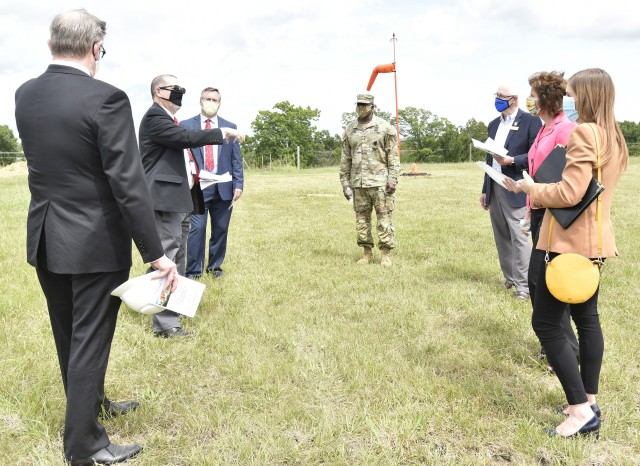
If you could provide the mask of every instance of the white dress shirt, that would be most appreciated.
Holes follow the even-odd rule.
[[[500,123],[496,132],[494,140],[497,144],[496,145],[501,147],[505,147],[506,140],[513,126],[514,121],[518,111],[517,107],[513,113],[505,117],[501,113],[500,119]],[[501,173],[501,165],[493,157],[492,167]]]

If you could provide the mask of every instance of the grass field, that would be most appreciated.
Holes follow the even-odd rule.
[[[285,172],[247,172],[244,195],[233,214],[224,278],[204,278],[207,288],[196,317],[184,320],[184,327],[197,333],[193,338],[174,341],[154,338],[149,318],[122,307],[107,375],[107,393],[111,399],[141,401],[139,411],[104,422],[114,443],[143,442],[145,450],[131,465],[481,465],[485,464],[550,465],[640,465],[639,267],[640,261],[640,214],[636,205],[640,172],[640,160],[633,160],[615,195],[613,216],[621,258],[606,261],[599,307],[605,336],[605,354],[599,399],[604,421],[600,439],[550,439],[543,431],[562,422],[555,408],[566,403],[558,381],[535,356],[539,347],[530,325],[530,302],[518,302],[498,284],[501,278],[488,214],[478,206],[482,172],[473,164],[418,166],[427,177],[400,177],[394,220],[397,244],[391,269],[380,268],[378,250],[375,265],[355,265],[362,251],[355,245],[355,221],[351,206],[342,197],[336,168]],[[3,277],[0,326],[0,465],[63,465],[61,436],[65,401],[45,304],[33,270],[25,261],[25,222],[28,203],[26,175],[1,177],[0,269]],[[145,269],[135,251],[133,276]]]

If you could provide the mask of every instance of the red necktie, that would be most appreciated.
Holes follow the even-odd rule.
[[[198,165],[189,148],[186,148],[187,153],[190,160],[193,165],[195,166],[196,174],[193,174],[193,178],[194,184],[199,184],[199,172],[200,170]],[[180,126],[178,121],[176,117],[174,117],[174,121],[176,125]]]
[[[206,170],[211,172],[215,169],[215,165],[213,153],[213,146],[208,144],[205,148],[205,166]],[[205,129],[211,129],[211,120],[207,119],[205,123]]]

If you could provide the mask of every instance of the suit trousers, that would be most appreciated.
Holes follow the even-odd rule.
[[[85,458],[107,446],[110,442],[104,427],[97,420],[104,398],[104,381],[120,303],[120,298],[110,296],[111,291],[128,279],[129,269],[113,272],[82,274],[56,274],[47,270],[45,261],[39,262],[36,272],[46,299],[67,401],[63,441],[65,457],[69,459]]]
[[[531,249],[528,238],[521,230],[519,222],[524,216],[526,207],[512,207],[507,196],[507,190],[491,180],[491,198],[489,202],[489,211],[500,265],[505,279],[513,283],[516,291],[529,292],[528,283],[528,272]]]
[[[188,237],[186,276],[201,276],[204,270],[205,249],[207,222],[208,215],[211,220],[211,234],[209,242],[209,256],[206,270],[210,272],[220,268],[225,258],[229,226],[232,212],[231,201],[222,200],[216,186],[203,190],[205,211],[203,215],[191,214],[191,225]]]
[[[544,266],[544,260],[540,261],[536,256],[540,255],[545,256],[546,252],[535,248],[538,242],[540,229],[546,209],[531,209],[531,235],[533,242],[533,247],[529,264],[528,279],[530,298],[533,307],[535,304],[535,291],[539,272],[538,268],[542,263]],[[568,305],[566,305],[561,323],[562,329],[568,340],[577,358],[579,358],[579,345],[571,324],[571,319]]]
[[[562,322],[567,304],[558,300],[549,292],[545,278],[544,254],[536,255],[538,263],[538,274],[534,309],[532,319],[532,326],[546,352],[549,363],[553,368],[564,390],[568,403],[572,405],[587,402],[587,394],[597,394],[604,347],[604,341],[599,319],[597,306],[599,290],[585,303],[569,305],[570,313],[577,329],[579,340],[579,364],[572,347],[562,327]],[[550,253],[550,260],[558,254]]]
[[[190,213],[179,213],[173,212],[155,211],[155,221],[157,230],[166,256],[176,263],[178,274],[184,276],[185,272],[185,252],[190,221]],[[153,315],[153,328],[154,332],[158,332],[181,326],[180,321],[180,314],[168,310]]]

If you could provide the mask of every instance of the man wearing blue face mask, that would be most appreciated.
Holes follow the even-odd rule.
[[[521,231],[520,223],[524,218],[526,210],[526,194],[509,192],[485,174],[480,202],[481,206],[489,211],[499,260],[504,279],[504,286],[508,289],[515,288],[515,299],[527,300],[529,296],[528,281],[528,272],[531,249],[528,239]],[[511,86],[500,84],[495,95],[495,108],[501,115],[488,124],[488,134],[497,144],[507,149],[508,153],[506,157],[500,158],[487,154],[486,163],[514,180],[523,179],[522,171],[528,167],[528,152],[542,125],[540,118],[518,109],[518,97]]]

